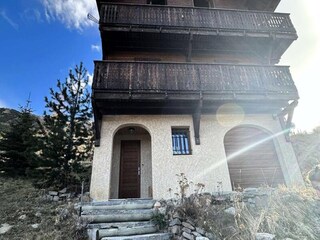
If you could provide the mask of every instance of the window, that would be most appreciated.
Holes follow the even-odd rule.
[[[206,8],[213,7],[213,5],[211,1],[212,0],[194,0],[194,6],[197,7],[201,7]]]
[[[189,129],[183,128],[173,128],[172,131],[172,141],[173,155],[190,155],[191,153],[191,149],[189,133]]]
[[[158,5],[166,5],[166,0],[147,0],[147,4]]]

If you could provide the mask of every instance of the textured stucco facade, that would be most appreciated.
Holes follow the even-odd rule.
[[[260,128],[274,136],[274,142],[280,163],[287,185],[298,184],[303,184],[301,173],[291,143],[287,142],[283,135],[280,123],[270,115],[256,114],[223,114],[218,112],[217,115],[201,115],[200,133],[201,145],[195,145],[192,115],[131,115],[103,116],[100,147],[95,148],[91,182],[91,196],[94,200],[99,201],[117,197],[118,177],[118,165],[120,140],[141,140],[141,151],[142,165],[141,197],[150,197],[150,183],[152,187],[152,196],[156,199],[173,197],[173,193],[178,192],[177,174],[184,173],[191,182],[205,184],[205,192],[212,192],[217,191],[217,183],[222,182],[223,191],[232,191],[224,144],[225,134],[234,127],[241,125],[247,125]],[[171,133],[173,127],[188,127],[190,131],[190,136],[192,151],[192,155],[173,155]],[[151,135],[123,136],[116,136],[117,130],[129,126],[143,127]],[[195,189],[191,186],[191,192]]]

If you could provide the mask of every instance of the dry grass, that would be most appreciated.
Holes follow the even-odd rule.
[[[47,240],[82,239],[86,239],[83,228],[78,223],[78,218],[72,202],[56,203],[46,201],[42,199],[43,193],[33,187],[30,181],[22,179],[13,179],[0,177],[0,225],[6,223],[14,226],[8,233],[0,235],[0,239],[8,239],[12,240],[16,239],[33,240],[39,240],[43,239]],[[27,215],[24,221],[18,218],[23,215]],[[31,224],[39,224],[39,228],[33,228]]]
[[[194,195],[188,198],[173,211],[180,212],[183,218],[192,218],[197,225],[205,229],[221,239],[246,240],[256,240],[256,233],[262,232],[276,235],[276,239],[283,239],[290,238],[294,240],[318,240],[320,235],[320,201],[314,189],[310,188],[292,188],[280,187],[271,192],[269,196],[260,197],[256,199],[263,199],[263,204],[252,205],[243,202],[243,193],[238,193],[233,195],[233,199],[208,195]],[[224,210],[230,207],[235,207],[235,215],[228,214]]]
[[[312,188],[294,188],[278,187],[268,199],[267,205],[260,209],[250,209],[239,202],[235,202],[236,212],[236,225],[239,231],[239,235],[246,238],[240,238],[243,239],[254,239],[255,234],[258,232],[265,232],[275,234],[278,240],[288,238],[300,240],[306,239],[307,240],[319,239],[320,233],[320,202],[315,192]]]

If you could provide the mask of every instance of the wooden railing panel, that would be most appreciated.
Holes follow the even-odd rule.
[[[111,4],[103,4],[101,8],[101,23],[108,25],[119,24],[135,26],[164,27],[207,29],[221,29],[238,30],[261,31],[274,31],[285,32],[295,34],[296,32],[288,14],[268,12],[246,11],[219,9],[214,9],[182,7],[139,5]]]
[[[297,94],[297,90],[295,86],[289,71],[289,67],[277,66],[241,65],[219,64],[203,64],[181,63],[163,63],[141,62],[123,62],[101,61],[95,63],[95,73],[93,85],[94,89],[110,91],[158,92],[197,92],[242,93],[246,94],[257,93],[270,94],[274,93],[281,94]]]

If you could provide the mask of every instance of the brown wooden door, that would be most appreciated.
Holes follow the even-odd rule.
[[[119,191],[119,198],[140,198],[140,141],[121,141],[121,147],[120,168]]]
[[[228,158],[228,164],[232,186],[236,188],[258,187],[262,185],[266,185],[274,187],[279,184],[283,184],[285,183],[282,171],[275,148],[273,141],[270,135],[254,127],[238,127],[231,130],[226,134],[224,142],[226,154]],[[270,139],[267,141],[263,140]]]

